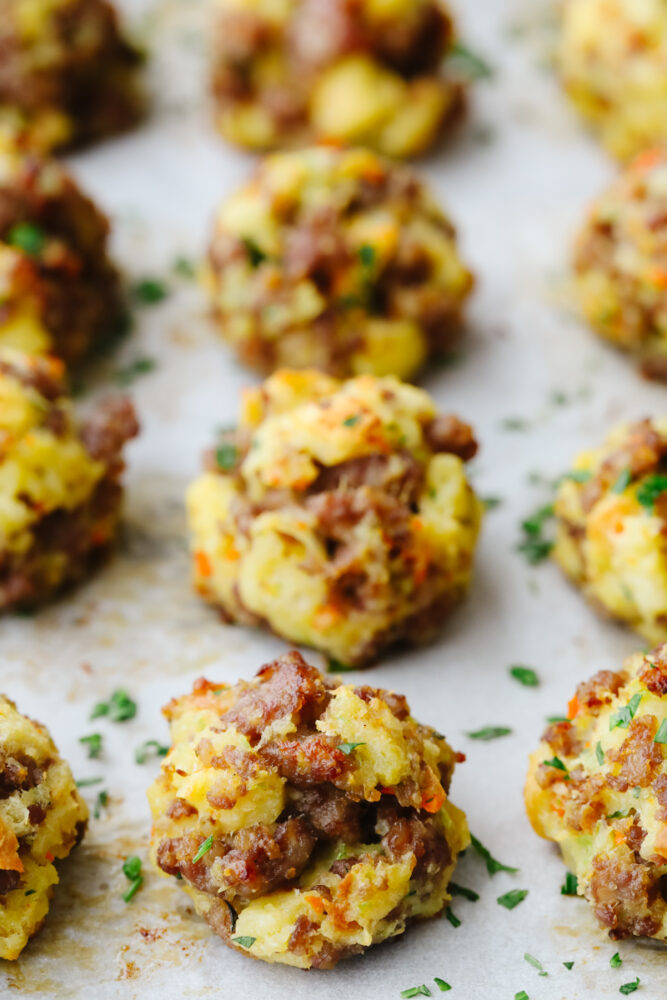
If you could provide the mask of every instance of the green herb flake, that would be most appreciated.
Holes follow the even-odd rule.
[[[622,494],[629,485],[632,479],[632,474],[630,469],[626,467],[619,475],[614,483],[611,487],[611,492],[618,494]]]
[[[29,222],[20,222],[12,227],[7,238],[7,242],[12,246],[22,251],[30,257],[38,257],[44,248],[46,241],[46,233],[38,226]]]
[[[412,998],[418,996],[431,996],[432,994],[425,984],[419,986],[406,989],[400,992],[400,996],[403,998]]]
[[[523,431],[528,429],[529,425],[527,420],[520,417],[511,416],[504,418],[501,422],[502,429],[509,431]]]
[[[667,475],[661,474],[656,474],[646,478],[639,486],[636,492],[636,498],[640,504],[652,513],[654,510],[656,502],[659,498],[667,489]]]
[[[172,268],[174,273],[180,277],[187,279],[193,279],[196,275],[196,267],[193,262],[184,256],[179,256],[174,260]]]
[[[511,676],[525,686],[530,687],[537,687],[539,684],[539,679],[535,670],[529,667],[518,665],[509,667],[509,672]]]
[[[332,657],[327,659],[327,673],[339,673],[354,672],[357,668],[353,666],[349,666],[334,658]]]
[[[374,247],[367,244],[365,244],[360,247],[358,252],[360,261],[363,267],[367,269],[370,269],[374,267],[376,262],[376,251]]]
[[[619,968],[623,963],[620,955],[617,951],[610,959],[610,968]]]
[[[565,474],[561,477],[561,481],[572,481],[579,484],[583,484],[589,482],[592,478],[592,473],[588,470],[574,470]]]
[[[653,742],[660,744],[667,744],[667,719],[663,719],[657,731]]]
[[[461,924],[461,920],[454,914],[450,907],[447,907],[445,911],[445,916],[446,918],[454,928],[458,928]]]
[[[639,988],[640,982],[639,976],[631,982],[624,984],[620,987],[619,992],[623,995],[628,995],[633,993]]]
[[[102,783],[104,779],[101,777],[93,777],[91,778],[80,779],[75,782],[77,787],[79,788],[90,787]]]
[[[134,299],[139,303],[143,305],[153,305],[165,300],[168,294],[167,288],[164,282],[158,279],[148,277],[137,282],[133,287],[132,291]]]
[[[209,835],[200,845],[196,853],[192,859],[192,863],[196,863],[212,848],[213,842],[213,835]]]
[[[243,948],[248,949],[252,947],[256,940],[256,937],[246,936],[239,936],[231,939],[232,943],[236,944]]]
[[[578,879],[576,875],[568,871],[566,874],[565,880],[560,890],[562,895],[571,896],[576,896],[578,893]]]
[[[627,705],[622,707],[612,714],[610,718],[609,726],[610,732],[616,728],[627,728],[634,717],[642,697],[642,693],[637,692],[630,700]]]
[[[341,750],[347,757],[353,752],[360,746],[366,745],[365,742],[342,742],[344,743],[338,744],[337,749]]]
[[[596,757],[599,765],[603,765],[605,761],[605,755],[601,745],[601,741],[597,741],[595,748]]]
[[[446,992],[452,989],[451,985],[442,979],[438,977],[434,977],[434,981],[438,988],[442,992]]]
[[[107,790],[103,790],[98,793],[93,812],[94,818],[99,819],[102,811],[108,804],[109,798]]]
[[[36,893],[36,890],[32,889],[31,889],[24,891],[24,896],[28,896],[32,895]]]
[[[544,766],[551,767],[563,772],[569,777],[568,770],[567,766],[563,762],[559,757],[555,756],[548,760],[541,761]]]
[[[234,444],[228,443],[224,443],[216,448],[215,455],[217,466],[224,471],[232,471],[236,466],[239,456],[238,448]]]
[[[160,744],[157,740],[147,740],[135,749],[135,762],[142,766],[153,753],[159,757],[165,756],[169,751],[169,746]]]
[[[123,872],[128,880],[132,883],[123,896],[123,900],[127,903],[131,900],[143,884],[142,867],[142,860],[137,856],[129,856],[124,862],[122,868]]]
[[[570,719],[569,721],[566,716],[548,716],[546,719],[547,722],[551,724],[564,723],[569,723]]]
[[[154,371],[157,367],[157,363],[154,358],[146,357],[140,357],[123,367],[116,370],[113,374],[113,380],[116,385],[122,388],[132,385],[136,380]]]
[[[475,851],[485,862],[489,875],[493,875],[498,872],[505,871],[503,872],[514,873],[518,872],[518,868],[511,867],[503,864],[494,858],[488,849],[484,847],[480,841],[473,835],[471,835],[471,845]]]
[[[515,1000],[529,1000],[529,995],[523,990],[515,994]]]
[[[476,80],[489,79],[494,76],[494,71],[490,64],[481,56],[462,43],[456,41],[450,48],[446,61],[448,67],[468,80]]]
[[[483,741],[489,741],[511,734],[512,732],[511,728],[500,726],[493,727],[489,726],[473,732],[468,732],[467,735],[469,738]]]
[[[629,810],[617,810],[612,813],[607,814],[607,819],[627,818],[629,814]]]
[[[562,963],[565,968],[571,971],[574,966],[575,962],[573,961],[565,961]]]
[[[357,415],[352,415],[346,418],[342,422],[343,426],[348,427],[353,427],[358,423],[361,418],[359,414],[355,414]]]
[[[87,747],[87,755],[89,759],[96,759],[100,757],[103,749],[103,736],[99,733],[94,733],[90,735],[82,737],[78,740],[81,744]]]
[[[485,510],[490,511],[495,509],[502,505],[503,501],[501,497],[495,496],[489,496],[482,499]]]
[[[554,508],[552,503],[541,507],[532,515],[521,522],[521,529],[523,536],[516,548],[525,556],[530,565],[536,565],[545,559],[550,553],[553,546],[552,540],[544,537],[544,530],[554,516]]]
[[[93,720],[99,717],[108,716],[112,722],[122,722],[130,720],[136,716],[137,710],[137,705],[125,690],[119,688],[112,695],[109,701],[97,703],[94,707],[90,717]]]
[[[528,894],[529,890],[525,889],[513,889],[497,898],[497,903],[508,910],[512,910],[516,907],[525,899]]]
[[[524,960],[534,968],[537,970],[540,976],[547,976],[548,974],[544,969],[542,963],[536,958],[528,953],[524,953]]]
[[[453,882],[450,882],[448,889],[451,895],[460,896],[470,901],[474,902],[478,901],[480,897],[478,893],[473,890]]]

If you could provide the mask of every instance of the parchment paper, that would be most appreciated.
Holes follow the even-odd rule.
[[[469,122],[453,143],[419,165],[459,226],[462,250],[480,277],[460,363],[431,373],[424,382],[442,407],[472,421],[483,445],[473,475],[481,494],[502,497],[502,505],[486,516],[471,596],[434,646],[387,660],[363,679],[406,693],[416,717],[437,726],[468,759],[456,772],[452,797],[467,812],[472,832],[503,861],[520,868],[520,874],[489,877],[481,861],[468,851],[454,878],[482,895],[479,902],[453,901],[460,927],[435,919],[333,971],[308,973],[251,961],[226,949],[192,913],[176,883],[151,873],[131,903],[121,901],[128,884],[120,868],[128,853],[145,857],[150,821],[144,793],[159,764],[135,764],[134,748],[145,740],[168,738],[159,707],[201,675],[227,682],[250,676],[285,645],[263,633],[223,626],[189,589],[182,497],[217,426],[235,422],[239,389],[254,378],[237,366],[206,320],[206,305],[196,285],[171,275],[176,256],[196,257],[204,247],[215,203],[247,174],[254,161],[225,145],[212,131],[204,86],[205,1],[196,0],[125,0],[124,6],[150,47],[154,116],[141,130],[72,159],[71,168],[114,220],[114,251],[132,279],[159,275],[171,286],[165,303],[137,311],[137,329],[116,355],[87,375],[88,396],[104,391],[114,370],[143,356],[156,359],[157,369],[132,386],[144,431],[129,451],[126,522],[118,555],[91,583],[32,618],[7,618],[0,623],[0,685],[26,712],[45,722],[79,778],[101,776],[104,783],[84,790],[93,805],[99,789],[109,790],[109,804],[66,864],[46,924],[16,963],[0,965],[0,995],[30,998],[256,998],[387,1000],[423,982],[437,995],[434,975],[451,983],[453,1000],[504,1000],[525,989],[531,1000],[594,1000],[618,996],[619,985],[640,976],[639,998],[665,996],[665,955],[642,943],[622,943],[623,968],[610,970],[609,957],[618,949],[599,929],[586,903],[559,894],[565,869],[553,846],[535,837],[524,815],[522,793],[526,761],[550,714],[561,714],[577,682],[601,668],[614,668],[642,642],[613,625],[601,623],[551,564],[531,569],[515,551],[520,519],[551,498],[549,488],[528,479],[557,477],[578,449],[598,442],[612,422],[665,411],[665,389],[641,382],[630,363],[599,343],[568,310],[567,252],[587,201],[613,176],[614,166],[581,128],[545,62],[553,34],[546,0],[451,0],[467,42],[496,68],[492,81],[476,86]],[[124,686],[139,703],[138,717],[122,725],[88,718],[93,703]],[[488,724],[511,725],[514,734],[492,743],[473,742],[464,733]],[[519,663],[538,669],[541,685],[525,689],[508,676],[508,666]],[[106,747],[102,760],[89,761],[78,737],[102,731]],[[510,888],[529,888],[528,898],[510,913],[495,901]],[[525,951],[540,959],[549,975],[543,978],[523,959]],[[519,416],[527,422],[524,431],[509,431],[502,421]]]

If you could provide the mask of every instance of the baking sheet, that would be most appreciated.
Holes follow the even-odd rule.
[[[71,159],[72,170],[115,220],[115,254],[131,277],[162,276],[171,288],[166,302],[137,311],[137,329],[117,354],[86,377],[89,398],[104,390],[114,370],[145,356],[157,360],[157,369],[132,386],[144,432],[130,450],[125,528],[117,556],[88,586],[31,618],[8,618],[0,626],[0,685],[26,712],[47,723],[78,778],[102,777],[104,783],[84,790],[92,805],[100,789],[109,790],[109,804],[67,864],[45,926],[16,963],[0,965],[0,995],[30,998],[162,998],[248,997],[377,1000],[399,996],[401,990],[443,977],[461,1000],[503,1000],[524,989],[532,1000],[596,1000],[619,995],[619,985],[640,976],[642,997],[664,996],[664,953],[643,943],[610,943],[583,902],[559,894],[565,870],[553,846],[534,837],[523,812],[522,790],[527,754],[535,746],[548,715],[561,713],[577,682],[601,668],[615,668],[640,642],[614,625],[599,622],[552,565],[530,568],[515,550],[521,518],[550,498],[548,486],[579,448],[598,441],[613,421],[663,412],[665,389],[641,382],[630,364],[587,334],[568,309],[567,250],[586,203],[613,175],[614,167],[581,129],[546,65],[553,18],[545,0],[452,1],[469,46],[485,55],[496,70],[493,80],[476,87],[470,121],[449,148],[419,165],[458,224],[463,251],[480,278],[471,306],[468,337],[458,364],[431,373],[424,382],[442,408],[472,421],[483,445],[472,474],[479,493],[503,498],[485,520],[472,595],[434,646],[385,661],[363,679],[405,693],[417,718],[437,726],[468,759],[456,772],[451,798],[466,810],[472,830],[503,862],[520,867],[520,874],[489,877],[481,861],[468,851],[454,878],[482,895],[476,904],[456,897],[453,906],[462,926],[435,919],[331,972],[306,972],[254,962],[227,950],[193,914],[183,893],[147,869],[144,888],[126,905],[122,859],[133,852],[145,859],[150,821],[144,793],[159,764],[135,765],[134,748],[147,739],[167,739],[159,707],[201,675],[228,683],[251,675],[285,646],[260,632],[224,626],[189,590],[182,495],[217,427],[235,421],[239,389],[253,378],[234,363],[211,329],[199,289],[171,272],[176,256],[195,257],[204,245],[215,203],[246,175],[253,161],[215,138],[204,97],[205,0],[126,0],[123,4],[154,52],[149,74],[156,112],[140,131]],[[137,719],[120,725],[88,718],[92,705],[122,685],[139,702]],[[514,734],[491,744],[471,741],[464,733],[488,724],[511,725]],[[535,666],[542,680],[538,689],[523,688],[508,676],[509,664]],[[79,736],[102,731],[106,749],[100,761],[87,761]],[[528,888],[526,901],[509,913],[495,899],[510,888]],[[543,978],[522,957],[529,951],[549,973]],[[507,430],[506,418],[522,418],[524,431]],[[624,967],[610,970],[609,958],[619,949]]]

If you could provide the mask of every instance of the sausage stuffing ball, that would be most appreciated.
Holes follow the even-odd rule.
[[[143,104],[137,82],[138,51],[122,36],[115,8],[106,0],[2,0],[2,16],[0,20],[0,50],[3,56],[0,71],[0,118],[21,133],[22,139],[40,151],[86,143],[128,128],[140,118]]]
[[[122,297],[117,273],[107,254],[109,227],[107,219],[79,189],[70,176],[54,161],[45,161],[6,150],[0,152],[0,345],[16,347],[28,353],[55,353],[68,363],[74,363],[103,343],[118,327],[123,315]]]
[[[80,426],[74,421],[69,400],[65,396],[61,362],[47,358],[28,356],[4,347],[0,353],[0,609],[37,605],[65,585],[83,579],[108,549],[114,537],[122,497],[121,476],[124,467],[121,453],[124,443],[138,432],[138,427],[131,403],[124,397],[109,398]]]
[[[316,367],[341,377],[364,373],[411,378],[430,357],[441,355],[454,345],[461,325],[461,310],[474,282],[458,255],[454,228],[409,167],[393,164],[366,150],[338,151],[322,148],[272,155],[262,163],[253,180],[220,206],[209,256],[208,283],[221,333],[244,362],[267,373],[285,365],[294,368]]]
[[[443,65],[453,41],[453,23],[442,0],[312,0],[217,0],[218,17],[214,35],[213,87],[219,130],[232,142],[255,149],[277,148],[319,140],[349,145],[364,144],[395,158],[409,156],[426,151],[462,111],[464,90]]]
[[[285,371],[277,372],[259,388],[246,391],[238,429],[224,433],[208,459],[206,472],[189,488],[188,505],[196,589],[231,622],[266,625],[289,641],[313,646],[346,665],[366,665],[397,641],[422,642],[431,638],[469,586],[482,507],[466,479],[465,461],[475,455],[476,443],[470,427],[451,416],[439,416],[429,395],[392,377],[361,376],[343,383],[321,373]]]
[[[578,109],[599,134],[606,148],[616,157],[627,160],[649,146],[667,139],[667,9],[663,0],[564,0],[563,24],[560,51],[560,68],[565,87]]]
[[[644,375],[667,381],[667,151],[651,150],[637,158],[602,197],[594,204],[587,221],[579,236],[575,252],[576,289],[583,314],[598,334],[638,358]]]
[[[0,695],[0,959],[16,959],[29,940],[40,928],[48,912],[50,897],[59,878],[53,861],[65,858],[84,835],[88,818],[88,810],[78,791],[68,764],[60,756],[45,727],[20,714],[11,700]]]
[[[613,431],[600,449],[581,453],[576,459],[573,471],[561,482],[556,499],[557,538],[553,553],[561,567],[603,614],[630,625],[651,642],[667,641],[667,539],[665,528],[667,507],[667,419],[661,418],[622,426]]]
[[[580,685],[569,706],[568,721],[556,722],[548,728],[538,749],[531,757],[526,789],[527,813],[536,832],[559,845],[566,864],[578,880],[578,892],[593,905],[596,917],[613,938],[641,936],[667,940],[667,904],[664,885],[667,874],[667,644],[629,658],[620,672],[604,670]]]
[[[340,960],[403,932],[410,922],[438,914],[449,900],[448,886],[458,855],[470,843],[465,815],[448,800],[448,789],[457,756],[439,733],[414,721],[404,697],[387,691],[344,684],[324,678],[295,651],[262,667],[254,681],[229,687],[198,680],[191,694],[173,700],[164,711],[171,723],[173,745],[149,794],[153,819],[152,858],[165,875],[179,876],[196,909],[227,944],[255,958],[305,968],[331,968]]]

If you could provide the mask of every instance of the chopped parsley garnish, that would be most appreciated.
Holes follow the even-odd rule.
[[[112,722],[122,722],[130,720],[136,716],[137,710],[137,705],[125,690],[118,688],[112,695],[108,702],[100,702],[95,705],[91,714],[91,720],[95,719],[102,716],[108,716]]]
[[[653,513],[655,504],[658,499],[667,489],[667,475],[661,474],[656,474],[646,478],[639,486],[636,492],[636,497],[639,503]]]
[[[107,790],[103,790],[98,793],[93,812],[94,818],[99,819],[101,815],[102,809],[108,805],[109,796]]]
[[[515,994],[515,1000],[530,1000],[529,995],[523,990]]]
[[[601,745],[601,741],[597,741],[595,748],[596,757],[599,764],[603,765],[605,761],[605,755]]]
[[[654,742],[660,744],[667,744],[667,719],[663,719],[658,729],[654,738]]]
[[[610,959],[610,968],[616,968],[620,967],[623,963],[619,953],[617,951]]]
[[[560,890],[562,895],[571,896],[576,896],[578,893],[578,879],[576,875],[568,871],[566,874],[565,880]]]
[[[494,727],[490,726],[479,730],[467,733],[468,738],[485,741],[489,741],[511,734],[512,732],[511,728],[507,727],[499,726]]]
[[[618,494],[623,493],[630,483],[632,479],[632,474],[630,469],[626,467],[619,475],[611,487],[611,492]]]
[[[231,939],[233,943],[239,945],[240,947],[248,949],[252,947],[256,940],[256,937],[246,936],[242,936]]]
[[[213,835],[209,835],[200,845],[196,853],[192,859],[192,863],[196,863],[212,848],[213,842]]]
[[[629,810],[617,810],[612,813],[608,814],[606,818],[608,819],[625,818],[629,815]]]
[[[80,743],[87,747],[88,755],[88,759],[96,759],[100,757],[103,747],[103,736],[99,733],[94,733],[90,735],[79,738]]]
[[[36,893],[36,890],[32,889],[31,889],[24,891],[24,896],[28,896],[32,895]]]
[[[166,756],[170,747],[161,744],[155,740],[147,740],[135,749],[135,759],[136,763],[141,765],[145,763],[152,753],[159,757]]]
[[[261,248],[251,237],[244,237],[242,241],[246,251],[247,256],[252,268],[256,268],[268,258],[266,253]]]
[[[571,970],[573,967],[575,963],[574,961],[564,961],[562,964],[566,969]]]
[[[8,235],[7,242],[12,246],[22,251],[31,257],[37,257],[43,251],[46,241],[46,235],[40,227],[32,223],[26,222],[22,222],[13,226]]]
[[[535,670],[529,667],[518,665],[509,667],[509,672],[511,676],[525,686],[531,687],[535,687],[539,685],[539,679]]]
[[[400,992],[400,996],[403,998],[412,998],[418,996],[431,996],[432,994],[425,984],[419,986],[406,989]]]
[[[461,920],[454,914],[450,907],[447,907],[445,911],[445,916],[446,918],[454,928],[458,928],[461,924]]]
[[[542,963],[536,958],[528,953],[524,953],[524,960],[527,962],[537,970],[540,976],[547,976],[548,974],[544,969]]]
[[[573,471],[566,473],[562,476],[560,481],[569,480],[581,484],[591,481],[592,473],[588,470],[573,470]]]
[[[376,252],[374,247],[367,244],[365,244],[360,247],[358,252],[360,261],[363,267],[367,269],[371,269],[375,266],[376,258]]]
[[[452,989],[451,985],[442,979],[438,977],[434,977],[434,981],[438,988],[442,992],[446,992]]]
[[[124,861],[122,870],[128,880],[131,884],[123,896],[123,900],[127,903],[132,899],[143,883],[143,877],[141,873],[142,867],[142,860],[137,856],[130,856]]]
[[[339,673],[352,672],[356,670],[356,667],[347,665],[332,657],[327,659],[327,673]]]
[[[164,282],[158,279],[152,278],[144,278],[135,284],[133,288],[133,295],[136,301],[142,304],[149,305],[157,304],[165,299],[168,294],[167,288]]]
[[[485,862],[489,876],[498,872],[503,871],[510,873],[514,873],[518,872],[518,868],[511,867],[503,864],[494,858],[488,849],[484,847],[478,839],[473,835],[471,835],[471,845],[475,851]]]
[[[455,42],[450,48],[447,58],[447,65],[469,80],[490,79],[494,74],[494,70],[487,61],[460,42]]]
[[[526,419],[519,417],[507,417],[502,420],[501,425],[502,428],[509,431],[523,431],[527,429],[529,425]]]
[[[217,447],[215,454],[216,461],[218,468],[227,471],[231,471],[236,465],[238,460],[239,454],[238,448],[233,444],[229,443],[225,443]]]
[[[611,732],[616,728],[627,728],[634,717],[642,697],[641,693],[637,692],[630,700],[627,705],[620,708],[610,716],[609,728]]]
[[[154,371],[157,367],[157,363],[154,359],[147,357],[140,357],[127,365],[116,370],[113,375],[113,379],[116,385],[120,387],[127,387],[134,383],[137,379]]]
[[[355,414],[357,415],[352,415],[346,418],[342,422],[343,426],[348,427],[353,427],[358,423],[361,418],[359,414]]]
[[[196,267],[189,259],[183,256],[178,256],[173,263],[173,272],[183,278],[192,279],[196,274]]]
[[[76,781],[76,786],[79,788],[88,787],[96,785],[102,783],[104,779],[101,777],[94,777],[90,778],[80,779]]]
[[[553,541],[544,536],[545,528],[554,515],[554,506],[550,504],[541,507],[532,515],[521,522],[521,528],[523,536],[517,547],[518,551],[523,554],[530,565],[537,565],[548,557],[553,547]]]
[[[337,745],[337,749],[341,750],[348,757],[357,747],[367,745],[363,742],[344,742]]]
[[[489,496],[483,498],[482,501],[484,508],[488,511],[494,510],[500,506],[503,502],[502,498],[497,496]]]
[[[552,758],[541,762],[545,766],[554,768],[564,773],[564,780],[569,780],[569,775],[567,766],[562,761],[559,757],[555,756]]]
[[[548,716],[546,720],[549,724],[564,723],[571,721],[564,716]]]
[[[478,893],[468,888],[451,881],[448,888],[451,895],[455,895],[460,896],[470,901],[478,901],[480,897]]]
[[[620,987],[619,992],[624,995],[628,995],[635,992],[639,988],[640,982],[639,976],[634,981],[624,984]]]
[[[497,898],[497,903],[509,910],[513,909],[521,903],[525,899],[528,894],[529,890],[525,889],[513,889]]]

